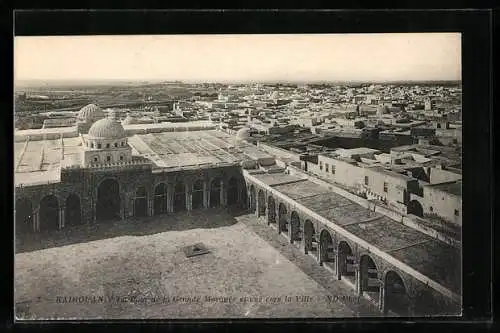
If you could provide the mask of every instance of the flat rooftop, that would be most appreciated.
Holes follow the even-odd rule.
[[[206,165],[231,164],[262,158],[272,158],[268,154],[259,151],[249,144],[238,142],[235,137],[220,131],[214,130],[208,130],[204,131],[193,131],[173,132],[153,133],[141,135],[136,135],[128,139],[129,143],[132,147],[134,153],[145,157],[149,159],[159,168],[165,169],[191,166]]]
[[[358,148],[347,149],[341,148],[336,150],[337,153],[346,156],[359,155],[372,154],[380,152],[379,150],[375,149],[368,148],[364,147],[360,147]]]
[[[220,165],[235,164],[250,160],[269,159],[274,157],[247,143],[237,142],[235,137],[217,130],[198,130],[196,131],[164,132],[158,133],[140,134],[129,137],[129,143],[132,148],[132,153],[146,158],[154,162],[154,169],[172,169],[186,167],[196,167],[204,165],[215,166]],[[60,165],[77,165],[82,163],[80,151],[82,142],[80,136],[60,139],[15,142],[14,147],[15,175],[15,184],[26,186],[60,181]]]
[[[456,293],[461,295],[461,251],[447,244],[395,221],[384,215],[372,211],[324,187],[309,180],[303,180],[290,183],[288,174],[273,174],[270,182],[270,175],[254,174],[252,176],[264,182],[298,203],[303,205],[326,219],[340,226],[352,234],[364,240],[426,276]],[[281,176],[282,182],[278,183]]]
[[[81,137],[74,137],[54,140],[43,140],[23,142],[14,142],[14,161],[15,173],[14,178],[16,186],[21,185],[32,185],[50,182],[57,182],[60,178],[60,168],[63,158],[67,164],[77,164],[81,163],[81,157],[80,153],[81,141]]]
[[[439,189],[440,190],[459,197],[462,197],[462,182],[460,181],[456,181],[458,182],[448,183],[438,184],[433,185],[431,184],[425,186],[435,189]]]

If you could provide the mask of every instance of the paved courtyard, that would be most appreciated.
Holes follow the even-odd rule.
[[[74,236],[51,235],[55,246],[18,253],[15,257],[15,298],[18,319],[73,319],[220,318],[281,318],[378,316],[378,310],[364,299],[358,299],[350,288],[342,282],[334,279],[332,274],[315,263],[314,259],[304,254],[252,215],[232,216],[226,212],[210,210],[201,212],[151,218],[143,223],[126,221],[114,226],[106,226],[105,231],[91,229],[88,242],[78,238],[64,243],[59,240]],[[181,248],[202,242],[211,253],[187,258]]]

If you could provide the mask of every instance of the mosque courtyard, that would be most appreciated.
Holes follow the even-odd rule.
[[[226,318],[290,318],[378,316],[377,308],[363,298],[357,298],[351,287],[335,279],[332,273],[318,265],[314,259],[292,245],[255,216],[247,214],[236,214],[216,209],[159,216],[136,220],[121,221],[114,224],[88,225],[62,230],[50,235],[36,235],[41,239],[23,239],[15,251],[15,288],[16,318],[21,319],[153,319]],[[208,249],[208,253],[187,257],[184,251],[185,247],[200,243]]]

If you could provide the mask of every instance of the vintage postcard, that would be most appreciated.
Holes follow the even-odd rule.
[[[462,126],[461,37],[459,33],[400,33],[388,34],[188,35],[155,35],[14,37],[15,106],[14,111],[15,248],[14,289],[16,320],[311,318],[458,316],[462,314]]]

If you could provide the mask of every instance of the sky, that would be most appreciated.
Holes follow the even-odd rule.
[[[165,81],[178,80],[188,82],[210,82],[321,81],[362,81],[461,80],[461,35],[457,33],[402,33],[398,34],[310,34],[288,35],[184,35],[128,36],[72,36],[14,37],[14,81],[35,80],[158,80]]]

